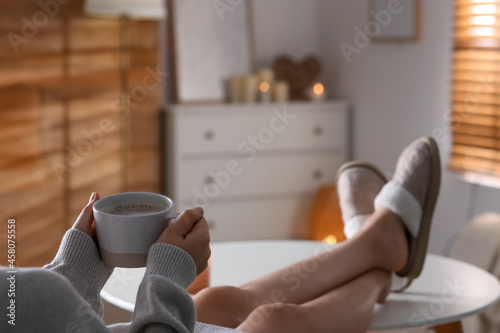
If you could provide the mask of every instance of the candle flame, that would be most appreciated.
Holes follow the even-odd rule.
[[[313,91],[315,95],[320,95],[324,93],[324,86],[320,83],[316,83],[313,87]]]
[[[323,240],[323,242],[330,244],[334,244],[337,243],[337,239],[334,235],[330,235],[326,237]]]
[[[270,87],[269,83],[265,82],[261,82],[259,86],[259,88],[262,92],[266,92],[269,91]]]

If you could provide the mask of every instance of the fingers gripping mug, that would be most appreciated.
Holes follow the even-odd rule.
[[[166,196],[160,194],[143,192],[129,192],[111,195],[94,202],[93,209],[100,254],[103,261],[111,266],[132,268],[146,266],[149,249],[157,240],[172,219],[178,218],[179,214],[173,212],[174,204],[172,200]]]

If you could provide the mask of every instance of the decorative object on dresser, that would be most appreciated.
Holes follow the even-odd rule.
[[[204,207],[211,230],[211,241],[254,239],[283,239],[306,238],[307,232],[306,224],[312,199],[319,188],[326,183],[333,183],[338,167],[349,158],[349,104],[340,100],[315,103],[302,102],[255,104],[182,105],[172,105],[167,108],[166,125],[166,164],[167,169],[166,184],[167,194],[176,201],[179,210],[198,205]]]
[[[290,86],[288,82],[286,81],[278,81],[273,85],[272,90],[272,97],[273,101],[281,103],[288,102],[290,98]]]
[[[286,56],[279,56],[274,62],[274,69],[276,80],[280,80],[287,81],[290,85],[290,94],[291,100],[301,100],[305,99],[306,89],[311,86],[320,74],[321,68],[320,61],[314,56],[309,56],[304,59],[297,65],[293,60]]]
[[[243,94],[244,98],[240,101],[243,102],[252,103],[257,101],[257,91],[258,83],[257,76],[252,74],[250,75],[245,76],[244,83],[244,92]]]
[[[326,92],[324,87],[322,83],[316,82],[307,90],[308,99],[315,102],[320,101],[322,101],[326,99]]]
[[[333,244],[344,241],[346,238],[343,231],[344,225],[338,199],[336,185],[328,184],[320,188],[316,194],[312,203],[308,223],[308,239],[326,242],[326,243]]]
[[[267,103],[271,101],[271,92],[270,87],[271,87],[269,82],[264,81],[259,84],[259,88],[260,102],[265,103]]]
[[[251,8],[251,3],[246,1],[233,4],[228,4],[224,7],[219,6],[216,2],[193,0],[168,0],[169,19],[174,65],[176,98],[178,103],[193,102],[224,102],[229,94],[230,80],[231,76],[248,74],[252,71],[253,53],[252,49],[249,24]]]
[[[261,68],[258,72],[244,76],[239,75],[231,77],[230,84],[230,94],[229,101],[232,103],[253,103],[257,101],[262,103],[275,102],[283,103],[289,101],[289,96],[290,84],[286,81],[279,81],[275,82],[274,70],[271,68]]]

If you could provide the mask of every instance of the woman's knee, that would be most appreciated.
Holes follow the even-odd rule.
[[[204,289],[199,292],[193,297],[197,312],[197,320],[205,323],[223,325],[229,327],[235,327],[245,320],[248,315],[255,307],[253,304],[254,299],[251,293],[236,287],[228,286],[218,286]]]
[[[273,303],[259,306],[249,315],[245,321],[238,329],[253,333],[282,332],[309,332],[313,331],[313,323],[306,309],[298,305],[283,303]]]

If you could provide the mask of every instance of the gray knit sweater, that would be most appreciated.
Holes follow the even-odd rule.
[[[196,273],[195,263],[189,254],[178,247],[167,244],[155,244],[150,248],[146,272],[138,292],[135,310],[132,322],[105,326],[101,318],[103,311],[99,293],[114,269],[103,263],[92,239],[86,234],[78,230],[72,229],[66,233],[56,256],[52,262],[42,268],[18,268],[16,273],[10,273],[8,268],[0,266],[0,305],[1,311],[0,332],[44,333],[109,332],[198,332],[208,333],[223,332],[241,332],[235,330],[196,322],[195,308],[192,298],[185,290],[194,280]],[[6,315],[12,314],[12,299],[15,306],[15,320]]]

